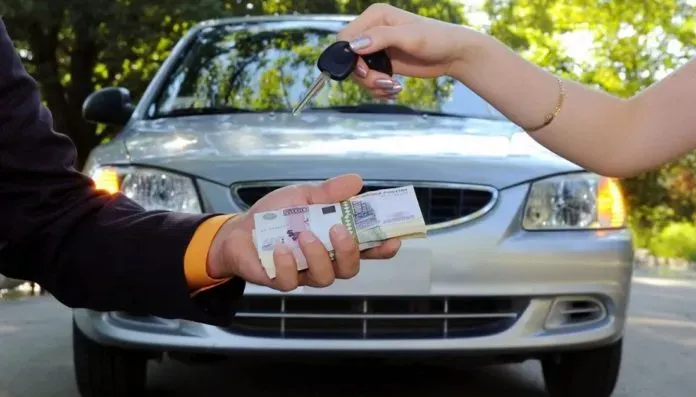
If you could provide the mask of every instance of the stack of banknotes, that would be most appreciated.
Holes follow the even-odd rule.
[[[299,270],[307,269],[307,264],[298,243],[299,234],[304,231],[312,231],[324,245],[332,258],[334,254],[329,234],[330,228],[337,223],[345,225],[359,245],[361,251],[378,246],[385,240],[392,238],[426,238],[426,225],[413,186],[399,187],[368,192],[338,203],[305,205],[258,213],[254,215],[255,226],[253,237],[262,265],[270,278],[275,278],[275,266],[273,258],[273,251],[277,244],[285,244],[292,249]]]

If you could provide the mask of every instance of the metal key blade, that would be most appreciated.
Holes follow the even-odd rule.
[[[330,76],[326,73],[322,72],[319,77],[315,80],[311,86],[300,102],[294,107],[292,114],[295,115],[299,114],[304,107],[317,95],[330,79]]]

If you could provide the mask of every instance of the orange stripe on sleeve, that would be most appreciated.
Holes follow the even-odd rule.
[[[207,272],[207,267],[208,253],[211,245],[217,233],[224,223],[236,215],[235,214],[216,216],[208,219],[201,224],[196,231],[189,244],[185,253],[184,262],[184,270],[186,279],[190,290],[195,294],[219,285],[230,279],[214,279],[210,277]]]

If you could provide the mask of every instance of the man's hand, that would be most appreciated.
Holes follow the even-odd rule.
[[[357,244],[344,225],[335,225],[330,232],[330,236],[337,260],[332,264],[328,252],[320,241],[310,232],[303,232],[298,239],[303,253],[307,260],[308,269],[298,273],[296,262],[290,250],[282,246],[275,249],[274,260],[276,267],[276,279],[270,279],[261,264],[251,236],[254,225],[253,213],[307,204],[325,204],[338,202],[357,195],[362,187],[362,178],[352,173],[327,180],[319,184],[304,184],[287,186],[268,194],[254,204],[249,211],[230,220],[219,231],[211,247],[208,264],[208,274],[214,278],[240,277],[251,283],[267,286],[282,291],[289,291],[303,285],[315,287],[325,287],[331,285],[336,278],[347,279],[354,277],[358,273],[360,258],[369,259],[387,259],[393,257],[400,247],[400,239],[387,240],[382,245],[360,253]]]

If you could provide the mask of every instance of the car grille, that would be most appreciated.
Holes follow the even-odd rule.
[[[492,208],[497,196],[495,189],[484,186],[437,184],[419,185],[411,182],[395,183],[373,183],[367,180],[361,193],[411,184],[413,185],[426,225],[435,225],[458,220],[461,221],[470,220],[483,215]],[[233,198],[244,211],[262,197],[274,190],[291,183],[271,181],[257,183],[244,183],[232,187]]]
[[[420,339],[477,337],[491,335],[505,331],[513,325],[529,304],[529,298],[483,297],[313,297],[292,295],[264,296],[244,296],[239,310],[227,330],[233,333],[261,337],[284,338],[343,339]]]

